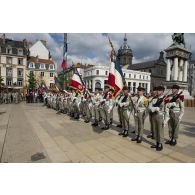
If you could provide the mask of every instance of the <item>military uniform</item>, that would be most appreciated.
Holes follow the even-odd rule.
[[[123,135],[123,137],[127,137],[128,135],[129,129],[129,125],[130,115],[132,110],[131,109],[131,104],[129,100],[129,94],[124,94],[121,99],[120,103],[119,104],[121,115],[122,124],[123,132],[121,133],[119,133],[119,135]]]
[[[110,126],[111,121],[110,119],[112,118],[113,104],[114,104],[113,100],[113,96],[112,93],[108,91],[109,92],[105,92],[103,95],[103,97],[100,103],[101,105],[101,115],[103,119],[104,123],[105,126],[102,129],[106,130],[109,129],[109,124]]]
[[[144,128],[144,122],[147,114],[146,109],[148,106],[148,100],[144,95],[140,96],[138,95],[134,97],[133,98],[135,111],[134,115],[135,125],[135,131],[136,137],[131,139],[133,140],[131,141],[137,141],[137,143],[141,143],[142,141],[143,132]],[[138,91],[144,90],[144,88],[140,88],[142,87],[138,88]]]
[[[157,151],[159,151],[163,149],[164,133],[164,126],[166,125],[169,118],[169,110],[167,107],[166,101],[166,97],[163,95],[162,95],[157,98],[153,99],[152,104],[149,109],[152,114],[152,119],[153,127],[156,143],[156,145],[153,145],[150,147],[155,148],[156,148]],[[160,87],[162,86],[158,87],[157,88],[158,91],[163,91],[164,93],[164,87]]]
[[[155,103],[157,99],[156,95],[152,95],[154,96],[149,97],[149,102],[147,111],[149,116],[150,128],[150,134],[146,137],[150,138],[155,139],[154,124],[154,120],[152,119],[154,119],[153,115],[155,114],[153,112],[152,114],[150,107],[151,109],[151,106]],[[156,91],[157,88],[155,87],[153,90],[153,92]]]
[[[118,113],[119,123],[121,123],[116,126],[122,128],[122,111],[120,105],[121,101],[123,97],[123,96],[122,92],[116,99],[117,113]]]
[[[182,94],[178,94],[174,95],[173,94],[169,96],[169,101],[167,106],[169,107],[169,114],[170,118],[168,122],[169,132],[170,141],[169,139],[166,143],[167,144],[169,144],[173,146],[177,144],[177,142],[179,131],[180,122],[184,114],[184,96]],[[179,86],[178,89],[179,91]]]

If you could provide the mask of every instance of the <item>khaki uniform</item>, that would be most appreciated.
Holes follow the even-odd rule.
[[[122,126],[123,130],[129,131],[129,123],[131,111],[132,111],[131,106],[129,99],[129,95],[127,94],[128,95],[124,95],[119,99],[121,99],[119,105],[121,114]]]
[[[134,102],[135,110],[134,116],[135,124],[135,130],[136,136],[141,136],[142,138],[143,134],[144,127],[144,123],[146,116],[146,109],[148,105],[148,99],[144,96],[136,96],[132,98]]]
[[[113,95],[109,92],[105,93],[104,92],[103,99],[101,101],[101,115],[103,119],[105,126],[109,126],[110,125],[113,113],[113,109],[114,105]]]
[[[178,99],[175,102],[174,100],[174,96],[172,95],[169,96],[169,102],[171,103],[168,103],[169,110],[169,114],[170,118],[168,122],[169,132],[169,137],[175,139],[177,139],[178,138],[180,122],[184,114],[184,96],[182,95],[180,95]]]
[[[98,123],[100,119],[100,102],[102,98],[103,97],[99,94],[101,93],[98,93],[94,95],[93,100],[93,105],[94,115],[95,123]]]
[[[152,113],[152,120],[154,135],[155,138],[157,143],[161,143],[162,144],[164,140],[164,126],[166,125],[169,118],[169,110],[166,105],[164,99],[164,95],[161,96],[153,99],[151,104],[149,108],[151,113]]]
[[[154,121],[154,113],[150,111],[152,110],[149,108],[153,107],[151,106],[156,103],[157,98],[155,97],[150,97],[149,99],[149,103],[147,111],[149,116],[150,127],[150,131],[153,139],[154,138],[156,137],[155,133],[154,129],[155,130],[154,124],[155,126]]]
[[[123,97],[123,95],[122,95],[118,96],[118,98],[116,99],[117,107],[117,111],[120,124],[121,126],[122,124],[122,111],[120,105],[121,101]]]

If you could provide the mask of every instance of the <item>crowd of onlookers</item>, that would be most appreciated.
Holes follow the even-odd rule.
[[[18,90],[1,90],[0,93],[0,104],[9,104],[14,103],[16,104],[22,101],[23,99],[23,94]]]
[[[26,103],[38,103],[43,102],[43,92],[36,90],[33,91],[33,90],[29,91],[28,91],[26,95]]]

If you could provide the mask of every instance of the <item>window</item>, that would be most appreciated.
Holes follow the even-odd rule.
[[[50,66],[50,70],[54,70],[54,65],[52,64],[50,64],[49,68]]]
[[[11,48],[7,48],[7,54],[12,54],[12,49]]]
[[[143,79],[145,79],[145,76],[143,74]]]
[[[99,70],[96,70],[96,75],[99,75]]]
[[[129,78],[131,78],[131,74],[129,74]]]
[[[18,49],[18,55],[23,55],[23,49]]]
[[[12,68],[6,68],[6,76],[8,77],[12,77]]]
[[[11,57],[8,57],[6,58],[7,64],[12,64],[12,58]]]
[[[50,73],[50,77],[53,77],[54,75],[54,73]]]
[[[124,79],[126,75],[124,72],[123,76],[124,74]]]
[[[95,84],[95,88],[101,88],[101,83],[100,82],[96,82]]]
[[[19,68],[17,69],[18,75],[18,77],[23,77],[23,69]]]
[[[34,62],[30,62],[29,64],[29,68],[35,68],[35,66]]]
[[[10,79],[6,79],[6,82],[7,86],[12,86],[12,80]]]
[[[45,64],[40,64],[40,69],[45,69]]]
[[[17,84],[19,86],[23,86],[23,80],[22,79],[18,79]]]
[[[44,72],[41,72],[41,77],[44,77]]]
[[[134,79],[136,79],[136,73],[134,76]]]
[[[105,71],[105,75],[108,75],[108,71]]]
[[[18,58],[18,65],[23,65],[23,58]]]
[[[141,80],[141,75],[139,77]]]

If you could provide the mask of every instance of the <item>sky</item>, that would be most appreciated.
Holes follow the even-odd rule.
[[[123,43],[125,33],[68,33],[68,67],[73,63],[78,63],[98,65],[107,65],[109,61],[109,55],[111,48],[108,41],[108,36],[110,37],[113,43],[115,50],[117,51]],[[172,44],[172,40],[171,35],[174,33],[127,33],[127,41],[129,45],[133,52],[133,63],[138,63],[140,62],[154,60],[158,58],[160,52],[168,47]],[[56,62],[59,72],[62,68],[60,67],[63,56],[63,33],[7,33],[5,37],[10,38],[17,40],[21,40],[26,39],[34,43],[38,40],[46,40],[48,49],[51,51],[52,59]],[[195,34],[191,33],[192,34],[186,33],[184,35],[187,48],[191,48],[192,54],[192,59],[195,59]]]

